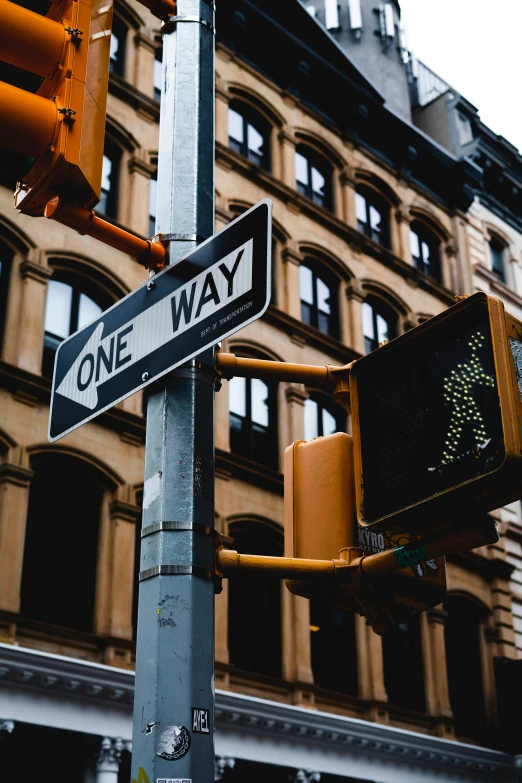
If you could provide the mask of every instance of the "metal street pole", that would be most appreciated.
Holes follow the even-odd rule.
[[[212,583],[214,508],[214,403],[213,350],[173,372],[152,387],[148,402],[138,620],[132,763],[132,779],[141,783],[178,782],[211,783],[214,779],[214,588]],[[177,16],[163,27],[163,66],[158,173],[157,231],[163,233],[172,265],[213,232],[214,210],[214,6],[206,0],[177,0]]]

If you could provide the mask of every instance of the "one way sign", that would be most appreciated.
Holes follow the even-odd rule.
[[[55,363],[48,440],[55,441],[181,364],[260,317],[269,305],[271,286],[271,224],[272,202],[267,199],[260,202],[175,265],[170,266],[107,310],[100,317],[59,345]]]

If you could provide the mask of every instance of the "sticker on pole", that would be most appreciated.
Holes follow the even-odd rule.
[[[49,441],[54,441],[75,429],[178,366],[262,316],[270,302],[271,284],[272,202],[266,198],[202,244],[176,264],[167,268],[107,310],[93,322],[61,343],[56,354],[49,423]]]

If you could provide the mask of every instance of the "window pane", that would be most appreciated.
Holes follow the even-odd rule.
[[[112,31],[111,35],[110,52],[110,71],[117,72],[119,68],[119,61],[120,57],[121,45],[118,37]]]
[[[297,182],[298,182],[306,186],[309,186],[308,164],[307,160],[301,153],[295,152],[295,174]]]
[[[243,117],[239,113],[234,110],[229,108],[228,113],[228,133],[230,137],[240,143],[244,142]]]
[[[357,220],[366,225],[367,220],[366,207],[366,201],[364,197],[360,194],[356,192],[355,197],[356,216]]]
[[[379,343],[389,340],[389,327],[387,321],[380,315],[378,313],[376,318],[377,324],[377,339]]]
[[[337,423],[334,417],[330,412],[323,408],[322,411],[322,423],[323,435],[325,436],[333,434],[337,431]]]
[[[300,264],[299,272],[300,299],[305,302],[311,305],[313,304],[313,280],[312,271],[307,267]]]
[[[246,378],[233,377],[229,382],[229,411],[232,413],[242,417],[246,416]]]
[[[318,309],[322,312],[329,314],[331,313],[331,292],[328,286],[319,278],[317,278],[317,295]]]
[[[318,405],[314,400],[306,399],[304,407],[304,439],[308,441],[311,440],[319,435],[318,426]]]
[[[372,231],[379,232],[381,231],[381,227],[382,217],[380,212],[374,207],[370,205],[369,211],[370,213],[370,223]]]
[[[162,64],[161,60],[155,58],[154,63],[153,80],[154,96],[156,100],[160,100],[161,95],[162,73]]]
[[[326,181],[324,176],[313,166],[311,170],[312,178],[312,189],[314,193],[318,194],[323,197],[325,196],[325,187]]]
[[[247,137],[248,149],[254,153],[261,158],[263,155],[263,145],[264,141],[263,137],[252,125],[248,124],[247,129]]]
[[[102,313],[102,308],[89,297],[82,293],[80,294],[78,315],[78,323],[76,327],[79,330],[92,321]]]
[[[410,248],[413,259],[420,259],[420,242],[419,237],[414,231],[410,230]]]
[[[369,303],[364,302],[362,307],[363,313],[363,330],[364,336],[371,340],[375,339],[375,335],[373,317],[373,309]]]
[[[102,176],[101,189],[107,192],[110,192],[111,186],[112,160],[108,156],[104,155],[103,157],[102,172]]]
[[[157,196],[157,179],[153,177],[150,181],[149,192],[149,218],[156,218]]]
[[[269,423],[269,413],[268,400],[269,392],[268,387],[264,382],[259,379],[252,379],[251,384],[251,408],[252,412],[251,417],[253,423],[268,427]]]
[[[65,338],[69,336],[70,332],[70,324],[72,300],[72,287],[66,284],[55,280],[50,280],[48,284],[47,293],[45,324],[45,331],[53,334],[61,338]]]
[[[504,264],[503,255],[504,257],[503,247],[498,242],[492,241],[490,244],[490,248],[492,267],[493,272],[498,276],[501,281],[504,281],[505,277],[504,268]]]
[[[423,264],[426,266],[429,266],[431,262],[430,253],[430,249],[429,245],[425,242],[421,242],[421,248]],[[425,271],[429,272],[429,269],[425,269]]]

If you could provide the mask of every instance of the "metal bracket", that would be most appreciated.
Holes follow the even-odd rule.
[[[199,534],[215,538],[220,534],[214,529],[195,522],[177,521],[169,521],[161,521],[148,525],[141,530],[141,538],[148,536],[161,531],[192,531]]]
[[[208,237],[204,237],[198,234],[180,233],[172,233],[168,234],[162,234],[162,241],[190,241],[195,242],[200,245]]]
[[[165,564],[163,565],[155,566],[140,572],[139,577],[140,582],[152,577],[162,575],[182,575],[195,576],[204,579],[208,581],[212,581],[213,575],[211,571],[197,566],[175,564],[177,565],[169,565]]]
[[[161,29],[162,33],[169,33],[174,30],[177,23],[182,23],[186,22],[197,23],[210,30],[215,37],[216,31],[214,25],[198,16],[192,15],[179,15],[168,19],[170,20],[164,24]]]

